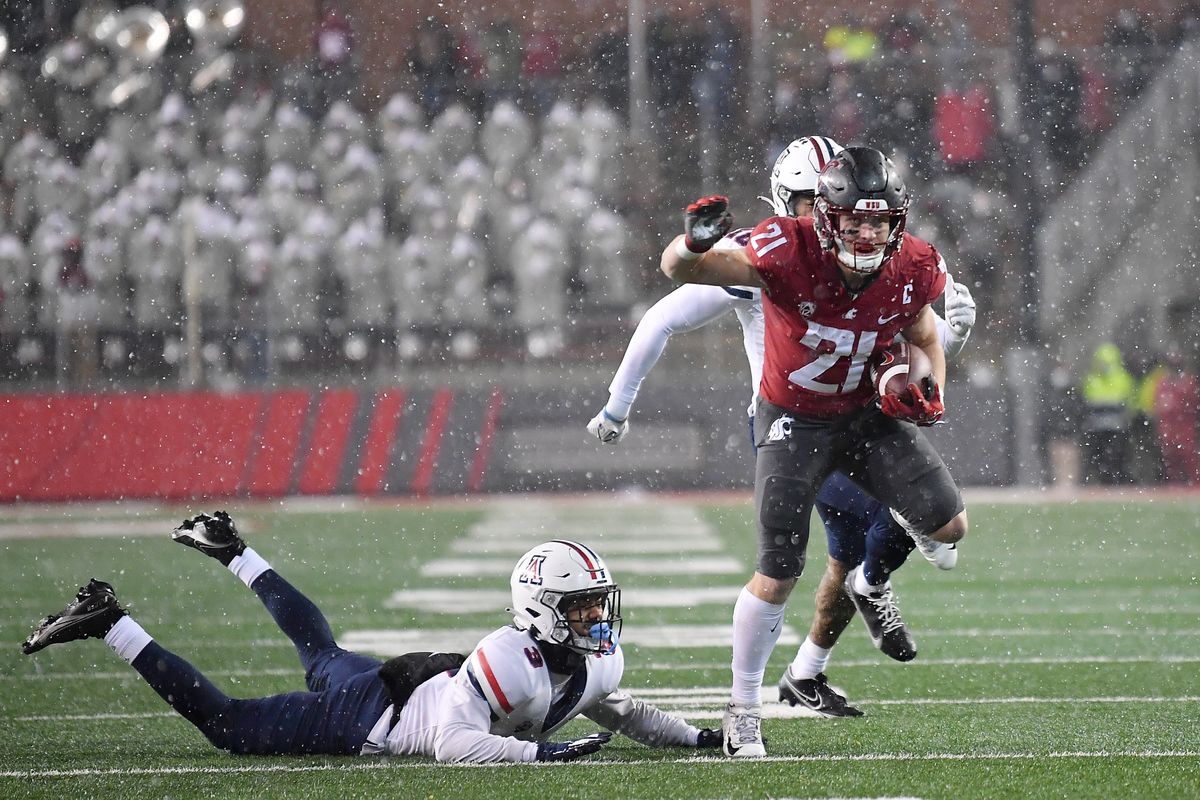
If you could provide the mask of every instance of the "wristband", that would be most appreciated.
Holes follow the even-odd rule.
[[[687,245],[687,239],[685,237],[677,240],[675,247],[676,254],[684,261],[695,261],[701,258],[707,251],[696,252],[690,249]]]
[[[619,418],[610,412],[608,410],[606,405],[601,412],[604,418],[615,425],[619,425],[624,424],[627,418]]]

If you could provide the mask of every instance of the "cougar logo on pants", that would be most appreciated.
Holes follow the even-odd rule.
[[[764,442],[769,443],[782,441],[791,437],[793,420],[790,416],[785,415],[778,418],[771,424]]]

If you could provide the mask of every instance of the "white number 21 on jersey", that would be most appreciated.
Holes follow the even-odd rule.
[[[822,394],[836,394],[854,391],[860,383],[866,363],[874,347],[877,336],[875,331],[856,332],[827,326],[809,320],[807,331],[801,340],[802,344],[815,352],[819,350],[822,342],[830,342],[834,347],[833,351],[819,355],[811,362],[789,374],[789,381],[807,390]],[[850,362],[845,379],[839,383],[824,382],[819,379],[842,359],[848,357]]]
[[[779,225],[773,221],[761,232],[750,237],[750,245],[757,256],[761,257],[780,246],[786,243],[787,239]]]

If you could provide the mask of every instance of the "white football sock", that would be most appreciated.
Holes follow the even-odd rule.
[[[241,555],[234,557],[227,568],[248,587],[252,586],[253,581],[263,573],[271,568],[269,564],[250,547],[246,547]]]
[[[761,688],[767,662],[782,632],[782,623],[786,604],[770,604],[756,597],[747,588],[743,588],[736,601],[733,616],[733,657],[732,661],[733,683],[731,700],[735,705],[756,706],[761,704]]]
[[[886,579],[882,584],[876,586],[868,583],[860,565],[854,568],[852,582],[853,588],[860,594],[879,594],[888,583]]]
[[[799,649],[796,656],[789,667],[791,677],[798,679],[811,679],[825,671],[831,656],[832,648],[823,648],[815,644],[810,637],[806,637]]]
[[[104,641],[123,659],[131,663],[153,639],[139,624],[127,615],[120,618],[104,637]]]

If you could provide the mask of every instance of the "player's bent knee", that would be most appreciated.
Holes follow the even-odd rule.
[[[756,565],[756,575],[760,575],[779,582],[790,581],[793,585],[803,572],[806,561],[806,557],[803,551],[797,552],[787,539],[782,543],[772,546],[760,541],[760,551]]]
[[[775,604],[781,604],[787,601],[796,583],[796,578],[774,578],[756,572],[747,585],[747,589],[757,598],[765,602]]]

